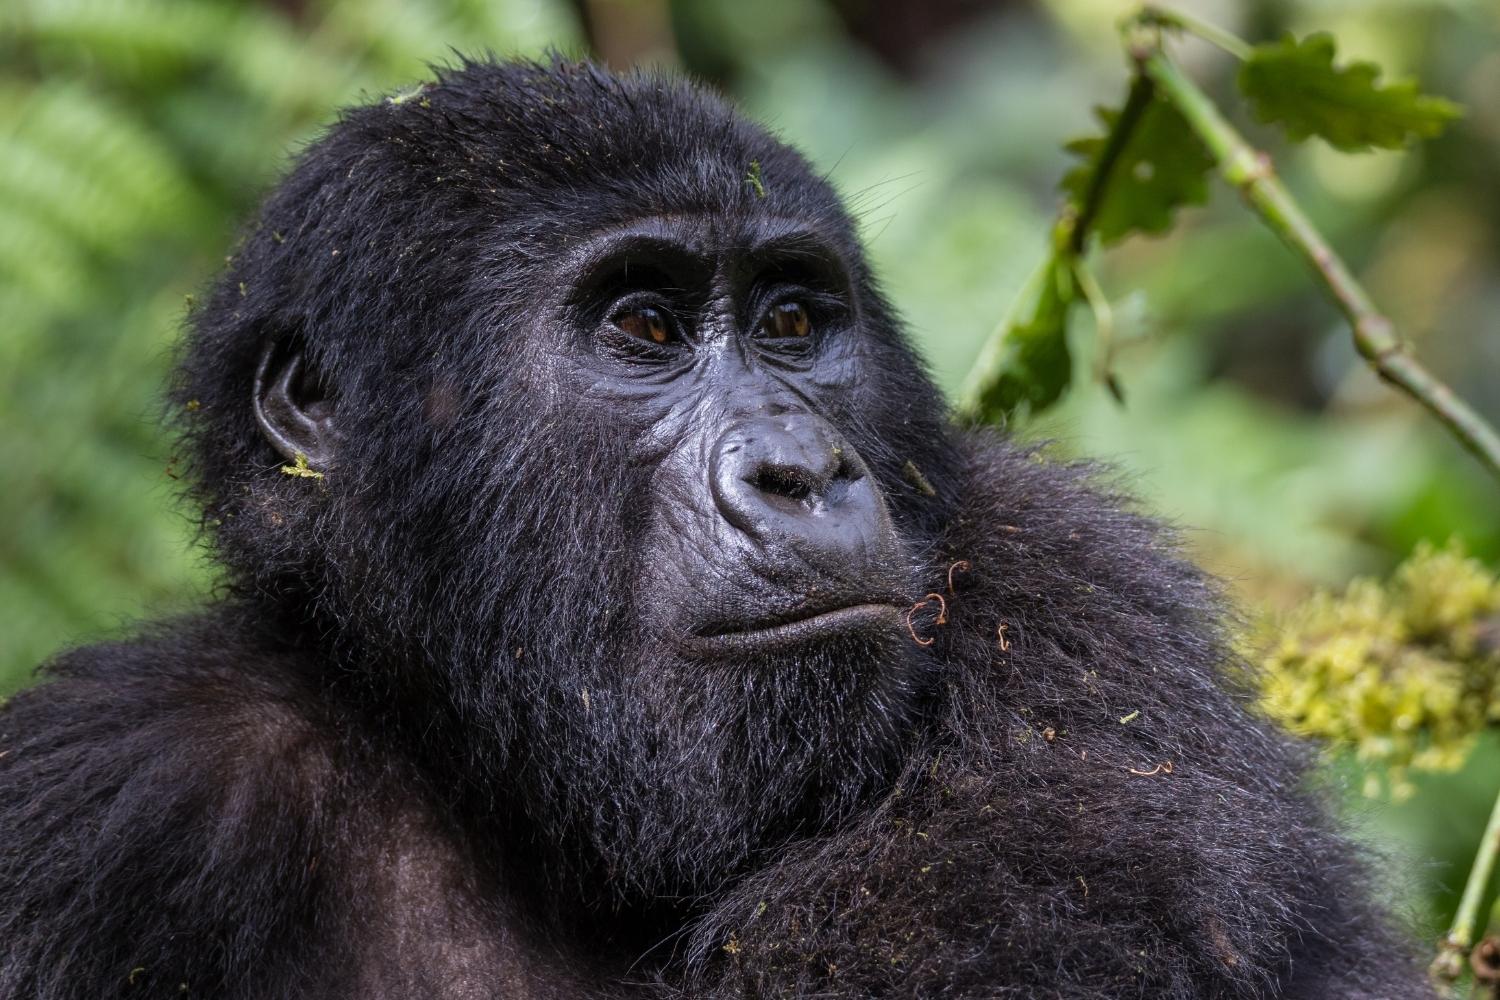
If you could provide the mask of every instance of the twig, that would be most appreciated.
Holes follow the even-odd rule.
[[[934,637],[921,638],[917,635],[914,624],[912,620],[912,614],[923,605],[919,604],[912,609],[908,611],[906,618],[906,627],[914,642],[918,645],[924,647],[931,646],[935,641]]]
[[[1204,40],[1242,61],[1252,54],[1252,47],[1234,35],[1184,11],[1165,9],[1147,3],[1133,19],[1137,23],[1183,30]]]
[[[940,593],[928,593],[922,604],[935,600],[939,603],[940,612],[937,618],[934,622],[935,625],[940,626],[947,624],[948,620],[947,611],[947,603]]]
[[[1500,433],[1416,359],[1397,334],[1390,320],[1378,311],[1368,295],[1277,179],[1269,156],[1252,148],[1219,112],[1210,99],[1159,50],[1140,59],[1140,71],[1154,81],[1162,94],[1173,102],[1217,160],[1221,175],[1240,192],[1247,203],[1285,244],[1305,260],[1350,323],[1356,348],[1381,377],[1424,405],[1475,457],[1500,477]]]
[[[1452,957],[1466,955],[1473,945],[1480,907],[1493,874],[1500,847],[1500,795],[1496,800],[1472,865],[1450,930],[1441,943],[1441,950],[1433,970],[1446,978],[1458,978],[1447,971],[1453,967],[1461,967],[1461,963],[1445,961]]]

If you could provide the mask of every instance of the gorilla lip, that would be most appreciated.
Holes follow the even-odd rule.
[[[841,634],[870,629],[878,625],[898,625],[900,610],[894,605],[881,602],[855,604],[763,626],[704,634],[695,637],[694,645],[711,646],[717,649],[762,649],[767,647],[796,645]]]

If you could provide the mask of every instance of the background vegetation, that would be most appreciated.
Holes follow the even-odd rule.
[[[26,683],[35,664],[63,645],[109,634],[133,618],[186,605],[213,585],[174,496],[173,454],[158,422],[157,398],[185,301],[220,264],[254,201],[340,104],[407,86],[453,52],[597,51],[615,64],[674,63],[712,80],[824,166],[858,211],[877,267],[943,387],[955,391],[984,340],[1045,252],[1060,178],[1070,164],[1059,143],[1091,128],[1090,107],[1117,96],[1125,71],[1114,28],[1125,0],[757,0],[8,0],[0,9],[0,608],[0,694]],[[1090,379],[1091,351],[1078,350],[1079,381],[1063,405],[1018,429],[1073,453],[1107,456],[1128,471],[1148,506],[1187,526],[1198,558],[1233,581],[1259,622],[1278,622],[1320,586],[1388,572],[1421,542],[1457,538],[1484,563],[1500,561],[1500,489],[1415,404],[1381,386],[1354,354],[1345,328],[1293,258],[1220,189],[1164,240],[1132,239],[1102,260],[1101,281],[1114,306],[1122,406]],[[1407,152],[1344,157],[1316,142],[1284,151],[1267,130],[1241,123],[1274,151],[1290,187],[1430,365],[1493,421],[1500,421],[1500,10],[1493,0],[1201,0],[1180,5],[1254,39],[1327,28],[1349,56],[1369,58],[1465,105],[1468,114],[1440,139]],[[1435,937],[1452,908],[1500,778],[1500,749],[1486,741],[1456,774],[1410,773],[1407,799],[1350,799],[1371,837],[1396,851],[1390,870],[1409,890],[1413,914]],[[1205,46],[1186,46],[1183,59],[1212,93],[1227,93],[1234,65]],[[1357,791],[1366,781],[1348,756],[1331,765]]]

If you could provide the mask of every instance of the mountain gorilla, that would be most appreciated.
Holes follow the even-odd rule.
[[[956,429],[868,270],[849,217],[831,188],[800,156],[699,88],[650,76],[615,77],[593,66],[474,63],[412,94],[348,111],[278,187],[193,322],[173,393],[207,530],[226,569],[223,593],[203,612],[63,655],[0,716],[0,996],[270,998],[719,997],[1414,998],[1426,989],[1399,934],[1368,898],[1369,873],[1330,823],[1296,749],[1251,713],[1214,589],[1089,469],[1051,463],[993,433]]]

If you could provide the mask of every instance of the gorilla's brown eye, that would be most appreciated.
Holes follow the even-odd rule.
[[[810,318],[804,306],[799,302],[792,301],[779,304],[772,309],[762,324],[763,333],[769,337],[807,337],[811,329]]]
[[[660,310],[650,307],[639,307],[623,313],[615,317],[614,322],[617,327],[632,337],[660,344],[666,343],[672,338],[671,329],[667,316]]]

